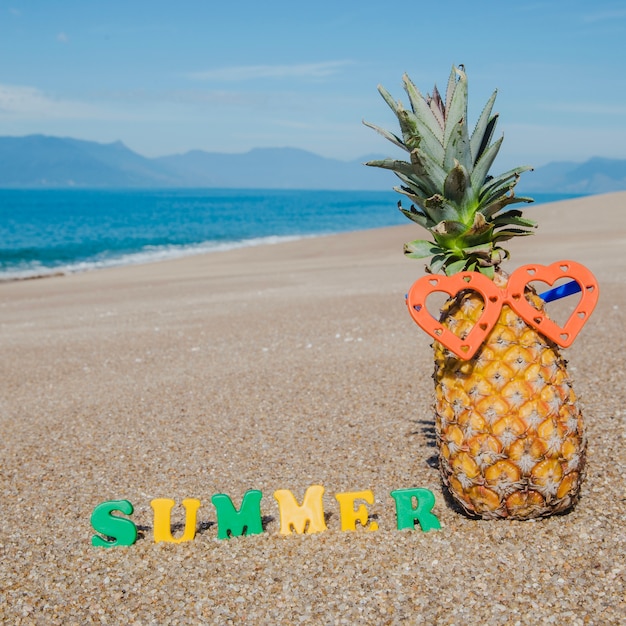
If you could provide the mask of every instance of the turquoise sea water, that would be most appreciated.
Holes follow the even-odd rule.
[[[41,276],[61,272],[67,273],[112,266],[146,262],[237,247],[272,244],[289,239],[409,223],[396,207],[401,196],[392,191],[366,192],[343,191],[178,189],[174,190],[109,191],[95,190],[0,190],[0,280]],[[573,197],[564,195],[534,194],[536,202],[540,203]]]

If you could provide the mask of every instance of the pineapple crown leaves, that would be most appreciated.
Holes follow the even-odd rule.
[[[510,204],[533,202],[531,198],[515,196],[514,189],[522,173],[533,168],[522,165],[493,178],[489,173],[503,141],[502,137],[492,143],[498,116],[493,110],[497,92],[493,93],[485,105],[471,135],[467,123],[467,78],[463,66],[452,67],[444,101],[435,85],[432,95],[423,96],[407,75],[403,75],[403,85],[411,107],[407,109],[381,86],[377,89],[399,120],[400,136],[368,122],[363,123],[409,154],[408,160],[388,159],[371,161],[365,164],[393,171],[402,183],[393,189],[413,202],[408,210],[398,203],[398,207],[404,215],[430,232],[433,240],[416,240],[405,245],[405,254],[412,258],[433,257],[427,271],[434,272],[443,270],[448,275],[461,271],[478,271],[492,277],[495,269],[509,254],[498,244],[514,237],[532,234],[535,222],[523,217],[521,211],[508,208]]]

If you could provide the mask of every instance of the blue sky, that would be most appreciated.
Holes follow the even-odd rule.
[[[554,160],[582,161],[593,156],[626,158],[626,6],[620,1],[518,2],[462,1],[389,3],[345,0],[307,2],[259,1],[62,0],[0,0],[0,135],[50,134],[106,142],[119,140],[143,155],[156,156],[196,149],[223,152],[244,152],[254,147],[290,146],[345,160],[370,154],[395,155],[393,146],[360,122],[364,119],[395,130],[395,119],[376,91],[378,82],[406,103],[400,79],[405,71],[424,93],[436,82],[443,91],[452,65],[463,63],[469,76],[471,124],[494,89],[498,89],[499,132],[505,139],[496,170],[523,163],[539,166]]]

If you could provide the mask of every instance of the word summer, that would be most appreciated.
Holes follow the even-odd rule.
[[[323,505],[324,486],[312,485],[306,491],[301,505],[290,491],[283,489],[275,491],[273,495],[278,504],[280,520],[280,534],[311,534],[327,530]],[[261,509],[262,492],[258,490],[249,490],[244,494],[239,510],[227,494],[215,494],[210,499],[216,511],[218,540],[240,536],[264,533]],[[113,513],[120,513],[130,516],[135,509],[129,500],[113,500],[104,502],[96,506],[91,517],[91,525],[99,535],[92,535],[92,545],[98,547],[130,546],[137,541],[137,527],[132,520]],[[432,512],[436,499],[430,490],[422,488],[393,490],[390,494],[395,503],[398,530],[415,528],[416,524],[425,532],[441,527],[438,519]],[[153,533],[155,543],[165,542],[178,543],[190,541],[195,538],[198,511],[201,505],[200,499],[191,498],[181,501],[185,511],[185,521],[183,535],[175,538],[172,534],[171,513],[177,502],[168,498],[157,498],[150,502],[154,515]],[[366,504],[374,504],[374,493],[370,490],[334,494],[339,506],[341,531],[355,531],[358,524],[370,531],[378,530],[378,523],[370,519]]]

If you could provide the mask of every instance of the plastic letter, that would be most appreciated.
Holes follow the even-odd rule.
[[[355,509],[355,499],[361,499],[370,504],[374,504],[374,496],[372,490],[364,490],[366,491],[341,493],[336,494],[335,497],[338,501],[340,506],[341,531],[352,531],[356,530],[356,522],[358,521],[364,527],[368,524],[368,513],[366,508],[362,503]],[[378,530],[378,523],[373,521],[369,525],[368,530],[373,531]]]
[[[277,490],[273,494],[279,505],[280,519],[280,533],[286,535],[291,534],[292,526],[296,533],[301,534],[305,533],[310,534],[327,530],[325,523],[322,498],[324,493],[324,487],[319,485],[312,485],[306,491],[302,506],[298,504],[292,493],[288,490]]]
[[[435,503],[435,499],[434,495],[430,490],[422,488],[415,488],[413,489],[404,489],[392,491],[390,494],[394,499],[396,503],[397,527],[399,530],[407,528],[414,528],[416,520],[424,532],[434,529],[440,529],[441,527],[439,520],[431,511]],[[415,499],[416,505],[412,505]]]
[[[255,490],[249,490],[244,494],[240,510],[237,511],[228,495],[222,494],[216,494],[212,496],[211,500],[217,511],[218,529],[217,537],[220,539],[227,539],[231,536],[235,536],[261,534],[263,531],[260,507],[260,503],[262,496],[261,491]]]
[[[163,542],[180,543],[193,540],[195,536],[197,513],[201,503],[198,499],[191,498],[183,500],[182,504],[186,512],[185,529],[183,535],[178,538],[174,538],[171,533],[171,512],[176,503],[173,499],[163,498],[153,499],[150,503],[154,511],[154,539],[155,543]]]
[[[106,540],[97,535],[92,535],[92,545],[96,547],[105,547],[128,546],[135,544],[137,536],[137,529],[134,523],[130,520],[111,515],[113,511],[119,511],[130,516],[133,512],[133,505],[127,500],[114,500],[103,502],[95,507],[91,516],[91,524],[95,531],[107,537],[111,537],[113,540]]]

